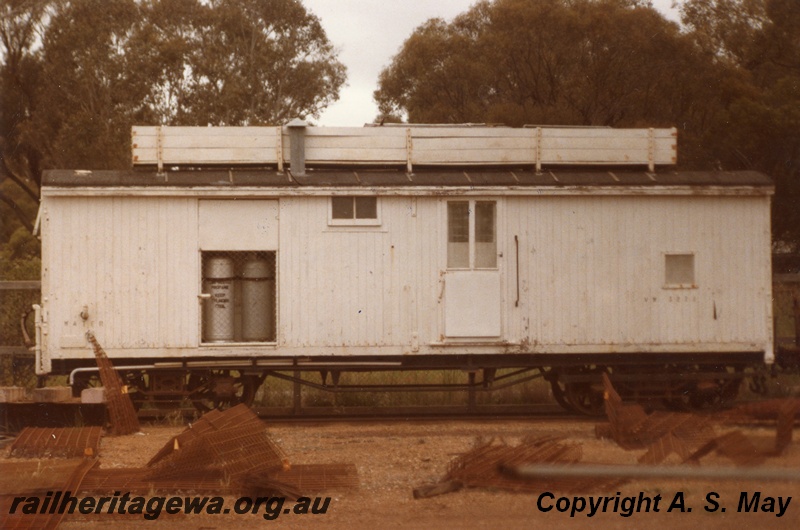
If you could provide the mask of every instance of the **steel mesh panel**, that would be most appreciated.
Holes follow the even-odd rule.
[[[82,461],[82,459],[57,460],[46,459],[42,460],[32,460],[20,462],[0,462],[0,495],[32,493],[42,491],[52,491],[60,487],[65,483],[76,468]]]
[[[610,424],[610,431],[614,440],[624,449],[648,448],[652,444],[661,444],[663,448],[653,447],[655,453],[646,458],[657,458],[659,452],[676,450],[683,453],[683,447],[699,447],[715,437],[713,428],[706,418],[686,413],[674,413],[657,411],[648,415],[639,404],[624,404],[608,378],[607,374],[603,374],[604,396],[604,405]],[[678,444],[673,440],[664,440],[664,437],[670,434],[679,439],[682,444]]]
[[[269,436],[263,423],[246,405],[241,404],[223,412],[213,411],[205,415],[188,429],[169,441],[147,465],[153,469],[151,476],[183,476],[188,473],[204,469],[220,469],[230,478],[257,471],[266,473],[289,467],[285,453]]]
[[[103,386],[111,427],[111,432],[116,435],[124,435],[139,432],[140,428],[136,412],[129,395],[124,391],[121,379],[101,346],[90,330],[86,335],[93,347],[101,381]]]
[[[102,427],[60,428],[45,428],[25,427],[10,448],[10,456],[26,458],[53,457],[67,458],[82,457],[93,457],[97,455],[100,438],[102,434]]]
[[[445,481],[454,481],[469,487],[495,488],[513,491],[557,491],[576,492],[609,489],[621,484],[621,480],[596,478],[567,479],[561,478],[521,478],[507,473],[502,470],[535,464],[568,464],[580,462],[582,455],[581,447],[577,444],[562,443],[548,436],[547,438],[527,438],[518,446],[490,443],[479,446],[455,459],[449,466]]]
[[[228,493],[228,482],[219,471],[205,470],[194,473],[187,473],[179,478],[160,476],[152,476],[151,470],[144,468],[120,468],[118,469],[93,469],[85,476],[80,488],[82,493],[106,494],[116,491],[123,491],[135,494],[147,494],[151,492],[193,492],[201,494],[222,493]]]
[[[96,465],[96,460],[83,459],[77,462],[73,461],[63,467],[44,468],[52,472],[56,472],[56,476],[46,476],[41,467],[42,462],[35,462],[38,470],[27,476],[26,482],[10,489],[8,493],[4,490],[0,497],[0,508],[2,528],[6,530],[25,530],[29,529],[42,530],[53,530],[58,526],[64,515],[58,513],[57,507],[52,507],[52,513],[22,514],[19,509],[13,514],[9,513],[14,497],[26,491],[22,488],[34,486],[32,493],[44,497],[47,492],[75,492],[79,490],[81,482],[90,469]],[[35,486],[31,481],[38,477],[39,485]],[[4,464],[2,470],[7,469]]]

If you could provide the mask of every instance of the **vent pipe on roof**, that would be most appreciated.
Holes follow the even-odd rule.
[[[286,124],[289,130],[290,150],[290,170],[293,176],[297,176],[301,177],[305,176],[305,129],[308,125],[304,120],[297,118]]]

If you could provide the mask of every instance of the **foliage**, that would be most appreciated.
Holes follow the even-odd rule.
[[[2,105],[1,129],[2,177],[16,184],[36,201],[43,168],[119,169],[130,166],[130,127],[134,122],[173,125],[246,125],[279,124],[295,117],[316,116],[337,97],[346,74],[317,17],[307,11],[299,0],[5,0],[0,0],[0,41]],[[14,198],[3,192],[1,208],[29,228],[32,224]]]
[[[10,237],[8,243],[0,247],[0,280],[39,280],[40,274],[39,241],[25,228],[20,226]],[[29,312],[33,304],[39,302],[39,290],[20,290],[18,291],[3,291],[0,295],[2,299],[0,306],[0,345],[21,347],[25,344],[21,329],[21,322],[24,318],[29,337],[33,338],[34,329],[32,316]],[[32,355],[0,355],[0,385],[21,385],[28,386],[34,381]]]
[[[689,33],[703,49],[719,63],[726,64],[747,76],[748,88],[726,106],[726,112],[710,129],[704,141],[726,168],[758,169],[770,175],[775,180],[776,192],[773,201],[773,234],[775,239],[796,251],[800,249],[800,32],[800,4],[795,0],[687,0],[681,7],[682,19]]]
[[[375,98],[383,115],[405,115],[410,122],[481,122],[511,125],[540,124],[631,126],[678,126],[680,162],[684,168],[758,169],[767,173],[776,181],[773,222],[774,237],[789,245],[800,245],[799,165],[800,103],[800,3],[795,0],[686,0],[681,6],[683,28],[667,20],[646,2],[615,0],[483,0],[449,23],[433,18],[415,30],[380,76]]]
[[[158,109],[161,122],[179,125],[257,125],[283,123],[295,117],[318,116],[321,110],[338,98],[338,91],[345,79],[345,67],[336,60],[336,55],[317,17],[310,13],[296,0],[215,0],[206,4],[191,0],[151,0],[144,9],[148,23],[134,47],[154,67],[150,77],[158,82],[150,95],[152,108]]]
[[[390,66],[382,72],[376,97],[383,113],[407,113],[411,122],[500,122],[514,126],[530,123],[545,124],[629,125],[672,123],[690,87],[685,82],[691,75],[700,75],[708,64],[695,57],[690,41],[653,9],[615,1],[567,0],[499,0],[492,2],[484,0],[449,24],[437,19],[429,21],[414,32]],[[683,96],[668,104],[667,93]]]

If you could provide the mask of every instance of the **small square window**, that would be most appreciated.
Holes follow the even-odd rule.
[[[688,253],[683,254],[665,254],[665,287],[695,287],[695,281],[694,254]]]
[[[371,196],[339,196],[335,197],[331,197],[329,224],[334,225],[379,225],[379,211],[377,197]]]

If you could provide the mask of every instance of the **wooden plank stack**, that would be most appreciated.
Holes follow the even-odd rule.
[[[520,128],[473,126],[408,126],[334,127],[304,127],[305,160],[306,166],[405,166],[410,173],[415,166],[456,167],[481,166],[524,166],[603,165],[644,165],[653,170],[656,165],[677,164],[677,129],[618,129],[599,127],[538,127]],[[290,144],[288,129],[284,127],[198,127],[134,126],[132,130],[132,161],[134,165],[166,166],[239,165],[258,165],[277,166],[280,171],[289,160]]]

